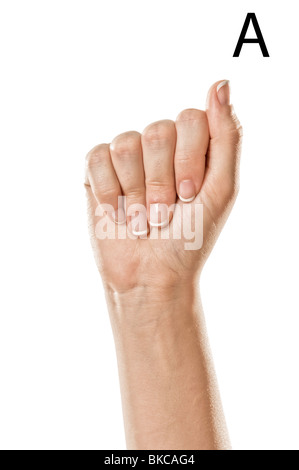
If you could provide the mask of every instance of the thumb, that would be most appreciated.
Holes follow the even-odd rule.
[[[239,163],[241,150],[242,128],[233,108],[230,103],[230,84],[228,80],[215,83],[210,89],[207,98],[207,113],[210,135],[210,142],[207,159],[205,183],[207,187],[205,189],[212,194],[214,198],[216,197],[216,203],[222,207],[227,205],[229,201],[234,200],[238,192],[239,180]]]

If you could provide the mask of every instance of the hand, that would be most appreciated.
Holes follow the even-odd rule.
[[[152,123],[141,134],[133,131],[119,135],[109,144],[100,144],[87,154],[86,182],[92,241],[98,267],[106,287],[116,292],[126,292],[138,286],[161,289],[171,286],[193,283],[197,278],[230,212],[238,191],[239,160],[242,134],[241,127],[230,103],[230,93],[229,82],[214,83],[208,94],[206,112],[195,109],[186,109],[179,114],[175,122],[168,120]],[[153,239],[146,234],[150,231],[166,231],[169,222],[171,230],[181,222],[182,205],[190,205],[194,216],[195,204],[203,204],[203,246],[197,250],[184,250],[186,239]],[[98,204],[110,204],[114,211],[105,216],[107,223],[112,216],[117,223],[117,233],[124,237],[127,224],[133,237],[124,239],[98,239],[95,234],[98,218],[95,214]],[[135,218],[132,210],[134,203],[147,208]],[[127,214],[117,203],[120,195],[126,196]],[[173,213],[165,211],[165,203],[169,207],[174,203],[178,204]]]
[[[231,448],[210,353],[197,281],[202,268],[231,209],[238,190],[238,174],[241,138],[241,128],[229,102],[229,83],[219,81],[209,91],[206,112],[190,108],[180,113],[176,121],[159,121],[148,126],[141,135],[136,132],[128,132],[117,137],[110,143],[97,146],[88,154],[86,180],[91,234],[96,260],[103,279],[117,354],[127,445],[129,449],[181,449],[222,450]],[[203,237],[202,248],[187,251],[184,238],[162,239],[170,228],[170,233],[190,222],[195,236]],[[115,239],[100,239],[97,225],[100,219],[100,228],[106,223],[111,236],[117,227]],[[200,203],[203,208],[203,225],[198,227],[196,210]],[[126,195],[127,214],[118,205],[118,195]],[[98,207],[103,208],[108,212],[99,219]],[[167,210],[175,202],[174,211]],[[132,237],[126,237],[127,227]],[[187,207],[191,209],[189,214],[183,210]]]

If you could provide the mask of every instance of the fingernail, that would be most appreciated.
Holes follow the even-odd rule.
[[[131,222],[131,230],[133,234],[134,235],[138,237],[146,236],[148,232],[147,219],[146,213],[140,212],[139,212],[137,216],[132,217]]]
[[[187,203],[193,201],[195,197],[195,189],[194,184],[192,180],[184,180],[180,183],[179,188],[179,197],[182,202],[186,202]]]
[[[158,227],[162,228],[168,225],[169,221],[168,206],[165,204],[156,203],[150,205],[150,219],[149,224],[150,222],[151,227]]]
[[[230,82],[227,80],[225,80],[218,84],[217,89],[218,99],[221,105],[226,105],[230,104]]]
[[[121,225],[119,224],[124,224],[126,221],[126,217],[125,212],[123,208],[120,208],[113,212],[112,213],[112,218],[115,223]]]

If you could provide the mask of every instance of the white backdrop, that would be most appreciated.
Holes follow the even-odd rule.
[[[133,129],[141,131],[149,122],[166,118],[173,119],[186,107],[204,107],[207,90],[217,80],[230,79],[233,103],[244,128],[241,191],[234,210],[212,254],[203,274],[201,290],[225,410],[234,449],[299,449],[298,421],[299,417],[298,339],[299,321],[298,276],[298,172],[298,48],[296,1],[240,0],[150,0],[80,0],[0,0],[0,166],[1,228],[0,369],[0,449],[120,449],[125,447],[114,347],[101,282],[94,263],[87,233],[83,182],[84,156],[97,143],[108,142],[120,132]],[[271,58],[263,58],[258,45],[245,45],[238,60],[232,57],[247,12],[256,12]]]

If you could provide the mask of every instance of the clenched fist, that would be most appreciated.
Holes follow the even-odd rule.
[[[92,240],[98,266],[105,285],[118,292],[140,285],[166,286],[178,282],[192,282],[200,271],[229,213],[238,191],[238,175],[241,135],[241,128],[231,105],[229,82],[221,81],[212,86],[208,94],[206,111],[187,109],[181,112],[175,121],[163,120],[148,125],[142,134],[134,131],[126,132],[114,138],[111,144],[100,144],[88,153],[86,179]],[[194,219],[191,224],[197,237],[204,242],[194,249],[187,249],[183,229],[180,236],[173,237],[176,227],[188,223],[187,218]],[[115,237],[98,237],[96,229],[100,214],[108,224],[115,223]],[[200,203],[203,209],[203,224],[196,223],[200,213],[193,210]],[[107,210],[100,213],[96,208],[99,204]],[[168,237],[153,232],[168,231]],[[183,211],[183,205],[190,205],[189,211]]]

